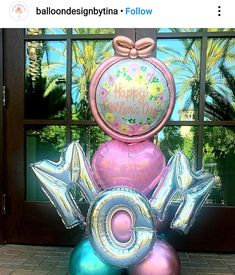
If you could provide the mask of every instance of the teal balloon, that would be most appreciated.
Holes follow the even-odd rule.
[[[71,255],[70,260],[69,267],[70,275],[110,275],[110,274],[114,275],[118,275],[122,272],[121,271],[120,269],[102,261],[96,254],[94,250],[91,245],[90,241],[88,239],[83,241],[75,247]]]

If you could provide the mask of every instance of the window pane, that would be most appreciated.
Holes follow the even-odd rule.
[[[198,32],[203,30],[199,28],[161,28],[156,30],[158,31],[156,32],[164,32],[168,33],[175,32],[173,33],[182,32]]]
[[[89,107],[88,96],[88,92],[90,80],[96,68],[106,59],[113,55],[112,45],[111,41],[89,40],[84,41],[79,41],[73,42],[72,47],[73,68],[72,71],[72,95],[71,93],[72,101],[72,119],[88,120],[92,119],[91,113]]]
[[[200,88],[200,63],[201,43],[201,39],[158,39],[157,42],[157,58],[164,62],[168,66],[174,77],[176,84],[176,102],[173,113],[170,120],[178,121],[176,120],[184,121],[182,120],[192,121],[198,119],[198,108]]]
[[[79,142],[83,149],[86,153],[86,155],[89,161],[91,161],[93,156],[95,152],[101,144],[105,143],[107,141],[112,139],[104,133],[98,126],[72,126],[72,140],[75,141],[79,141]]]
[[[191,166],[194,170],[196,167],[197,148],[198,140],[198,128],[193,126],[166,126],[157,134],[159,135],[155,137],[154,142],[159,145],[164,154],[167,162],[178,150],[179,150],[183,152],[189,159],[191,164]]]
[[[235,31],[235,28],[208,28],[208,32],[222,32]]]
[[[79,142],[83,149],[86,153],[87,158],[90,163],[92,162],[92,158],[95,152],[101,144],[105,143],[107,141],[112,139],[106,135],[105,134],[98,126],[72,126],[72,140],[75,141],[79,141]],[[80,201],[84,200],[84,199],[78,187],[75,186],[73,190],[73,195],[76,200],[76,201]]]
[[[49,35],[53,34],[51,35],[62,34],[66,34],[67,30],[68,29],[62,28],[49,28],[51,29],[47,28],[29,28],[27,29],[26,30],[26,34],[29,35]]]
[[[25,117],[30,119],[35,118],[47,119],[56,118],[65,118],[66,94],[66,43],[61,41],[26,41],[25,82]]]
[[[48,200],[46,196],[41,189],[35,176],[29,166],[30,164],[44,159],[48,159],[53,161],[58,162],[62,151],[66,145],[66,127],[53,125],[54,126],[27,126],[25,130],[26,154],[26,200],[33,201],[41,201]]]
[[[204,115],[206,120],[235,120],[235,62],[234,64],[235,56],[235,38],[229,38],[221,39],[217,38],[215,39],[208,39],[207,48],[206,75],[206,86],[205,95],[206,93],[205,111]]]
[[[235,186],[234,182],[235,174],[235,127],[212,126],[208,126],[204,128],[204,138],[203,161],[203,167],[213,174],[217,176],[218,182],[215,187],[210,196],[208,201],[214,203],[223,203],[224,205],[235,206]]]
[[[113,34],[115,33],[115,29],[109,28],[76,28],[74,29],[73,30],[73,34]]]

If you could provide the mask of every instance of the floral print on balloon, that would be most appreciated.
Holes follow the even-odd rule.
[[[137,59],[133,60],[129,59],[122,59],[111,66],[105,71],[99,80],[96,91],[96,102],[99,114],[108,127],[119,133],[129,136],[134,136],[143,134],[148,132],[154,128],[162,121],[169,107],[170,93],[165,77],[161,71],[151,63],[143,59]]]

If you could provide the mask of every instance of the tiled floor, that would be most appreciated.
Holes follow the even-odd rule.
[[[68,274],[68,263],[72,248],[60,247],[14,245],[13,245],[8,244],[0,246],[0,275],[15,274],[21,275],[32,274],[43,274],[60,275]],[[182,271],[182,275],[208,274],[235,274],[235,254],[219,254],[179,253],[181,261]]]

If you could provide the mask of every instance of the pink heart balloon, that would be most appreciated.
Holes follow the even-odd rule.
[[[104,143],[100,146],[96,152],[93,158],[92,164],[95,176],[102,189],[106,189],[112,187],[122,186],[134,188],[145,195],[149,194],[157,185],[160,179],[163,170],[165,166],[165,158],[159,147],[158,147],[148,140],[140,143],[126,144],[116,140],[115,140]]]

